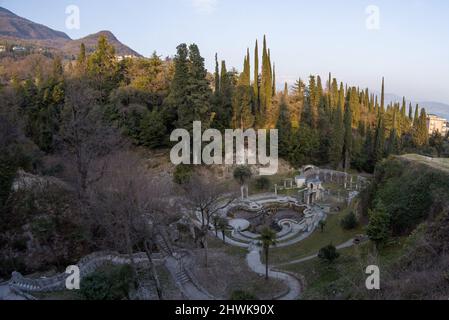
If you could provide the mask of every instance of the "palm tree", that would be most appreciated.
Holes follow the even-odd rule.
[[[260,241],[260,245],[264,248],[263,249],[265,255],[266,271],[266,280],[268,280],[269,276],[268,277],[269,266],[268,268],[269,262],[269,250],[271,246],[275,246],[277,244],[276,237],[276,233],[272,230],[269,228],[265,228],[262,232],[260,237],[257,239]]]
[[[247,166],[238,166],[234,171],[234,179],[240,184],[241,188],[242,200],[244,199],[244,187],[248,181],[252,178],[252,174],[251,169]]]

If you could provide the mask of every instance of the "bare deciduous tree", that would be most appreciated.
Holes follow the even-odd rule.
[[[213,221],[215,216],[219,215],[221,210],[225,209],[228,205],[236,199],[237,194],[234,190],[230,190],[224,186],[216,182],[207,182],[198,177],[193,177],[185,187],[187,201],[195,216],[199,212],[201,219],[201,225],[199,228],[197,238],[204,250],[205,258],[205,266],[208,267],[208,249],[207,236],[210,229],[211,222]]]
[[[159,298],[162,298],[162,291],[158,275],[152,259],[152,250],[159,227],[165,223],[168,214],[164,209],[166,205],[165,200],[170,193],[167,185],[152,178],[147,172],[139,159],[131,152],[121,152],[108,157],[108,165],[101,180],[95,183],[90,194],[90,201],[95,212],[96,221],[104,231],[108,246],[125,253],[129,255],[134,274],[136,270],[134,258],[135,249],[143,249],[146,253],[150,263],[151,272],[156,283]]]

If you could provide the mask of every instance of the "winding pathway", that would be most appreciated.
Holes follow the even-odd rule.
[[[302,287],[300,281],[296,278],[286,273],[282,272],[274,271],[269,267],[269,277],[280,280],[286,283],[289,288],[289,292],[276,300],[297,300],[300,296]],[[260,275],[266,275],[266,267],[261,261],[260,248],[252,247],[246,258],[248,265],[252,271]]]

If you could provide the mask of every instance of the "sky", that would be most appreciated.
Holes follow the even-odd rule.
[[[252,60],[255,40],[261,41],[265,33],[276,66],[278,87],[285,82],[292,84],[299,78],[305,79],[311,74],[320,75],[326,80],[330,71],[339,81],[380,92],[382,76],[386,78],[386,92],[402,95],[413,101],[437,101],[449,104],[449,1],[445,0],[283,0],[277,1],[263,0],[59,0],[0,0],[0,5],[23,17],[64,32],[74,39],[103,30],[110,30],[125,44],[147,57],[154,51],[163,56],[175,55],[178,43],[197,43],[205,59],[208,70],[213,71],[215,53],[230,66],[242,70],[244,54],[249,46]],[[66,8],[70,5],[78,6],[80,14],[80,29],[70,29],[66,28]]]

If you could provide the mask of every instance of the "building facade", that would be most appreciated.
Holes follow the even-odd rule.
[[[437,132],[438,132],[444,136],[449,132],[449,124],[448,120],[438,116],[437,115],[429,114],[427,118],[427,125],[429,132],[430,136],[431,135]]]

